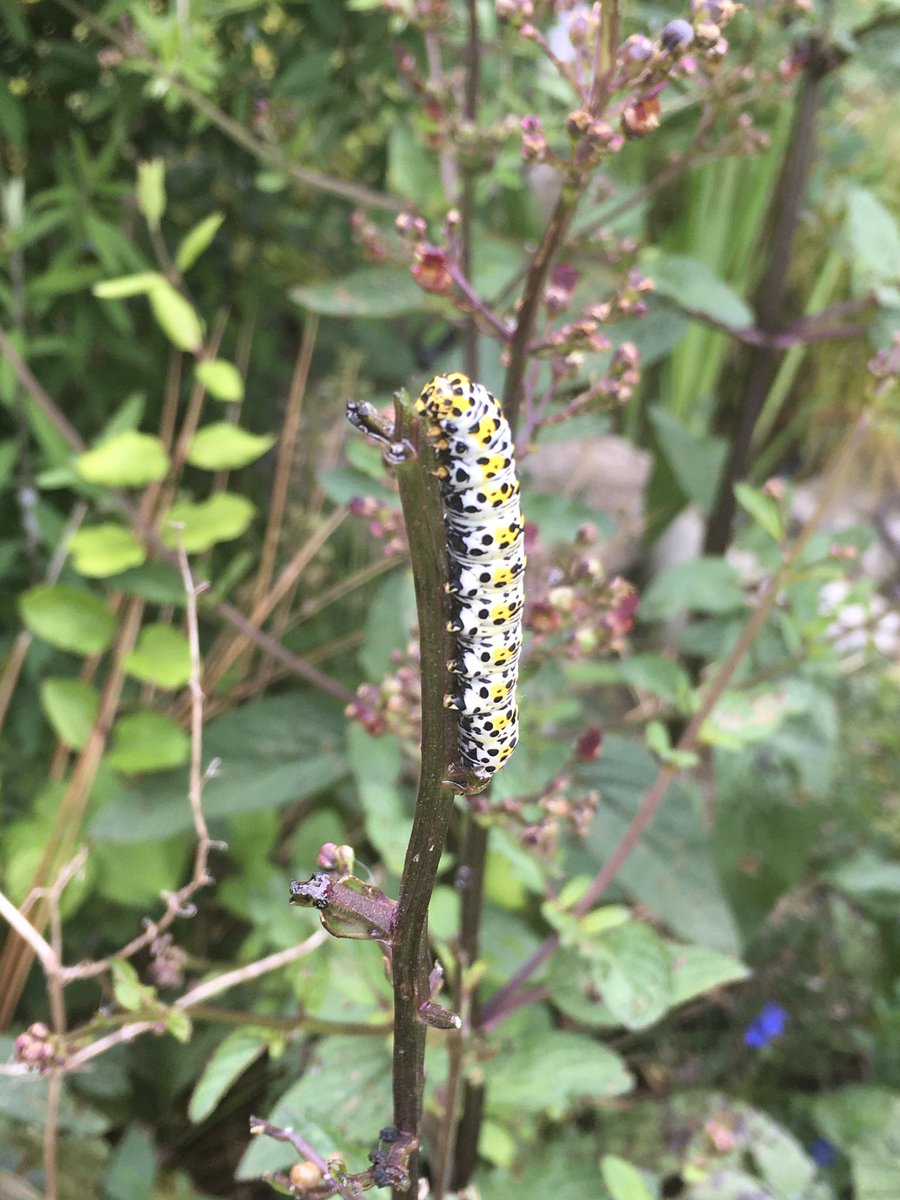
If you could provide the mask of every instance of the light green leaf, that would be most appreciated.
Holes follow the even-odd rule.
[[[155,988],[141,984],[136,968],[125,959],[113,956],[109,961],[115,999],[126,1011],[134,1012],[147,1007],[155,1006],[157,1002]]]
[[[645,653],[622,659],[619,668],[622,678],[632,686],[651,693],[686,711],[690,704],[692,692],[689,676],[679,664],[661,654]]]
[[[649,925],[638,921],[631,921],[608,930],[599,938],[592,949],[595,964],[592,976],[606,1006],[617,1020],[630,1029],[643,1029],[656,1022],[672,1004],[672,981],[671,958],[666,944]]]
[[[137,196],[137,204],[150,229],[154,231],[158,229],[166,206],[165,175],[165,166],[162,158],[156,158],[138,163]]]
[[[140,487],[164,478],[170,467],[169,457],[160,439],[152,435],[133,431],[125,431],[108,439],[95,448],[79,455],[75,461],[76,470],[81,478],[90,483],[114,487]]]
[[[900,276],[900,229],[894,215],[868,190],[853,186],[848,192],[844,229],[843,234],[847,244],[847,257],[854,275],[854,282],[857,293],[880,284],[895,284]]]
[[[180,243],[175,256],[175,261],[180,271],[186,272],[197,260],[210,245],[225,218],[224,213],[214,212],[202,220],[191,228]]]
[[[735,496],[738,502],[757,524],[779,544],[783,541],[784,533],[781,511],[778,503],[774,498],[743,482],[739,482],[735,484]]]
[[[807,699],[803,690],[791,687],[791,680],[779,685],[761,685],[747,692],[729,691],[723,694],[702,729],[702,738],[708,744],[737,749],[749,744],[768,740],[789,717],[805,712]]]
[[[705,613],[726,613],[744,608],[746,603],[737,570],[723,559],[715,557],[703,557],[665,569],[656,576],[642,596],[637,616],[644,621],[666,620],[686,611]]]
[[[492,1115],[514,1120],[529,1115],[547,1114],[558,1119],[570,1111],[630,1091],[634,1081],[621,1057],[592,1039],[568,1033],[552,1030],[517,1046],[516,1051],[493,1061],[487,1104]]]
[[[106,763],[112,768],[129,774],[148,771],[164,770],[178,765],[186,761],[189,751],[189,738],[176,722],[164,714],[151,711],[144,711],[123,717],[114,726],[111,738],[111,747],[105,757]]]
[[[84,655],[93,655],[101,652],[109,646],[115,631],[115,620],[103,603],[89,592],[62,585],[38,585],[20,596],[20,611],[26,627],[38,637],[61,649]]]
[[[204,760],[221,759],[218,771],[204,786],[203,805],[208,821],[271,810],[316,795],[348,776],[344,740],[346,722],[341,705],[323,696],[295,692],[244,706],[211,722],[204,733]],[[178,770],[141,780],[140,785],[126,786],[115,801],[107,804],[92,823],[91,834],[96,840],[112,843],[127,843],[168,837],[192,826],[187,797],[187,771]]]
[[[372,1144],[371,1114],[391,1111],[391,1070],[389,1049],[381,1038],[335,1036],[319,1041],[312,1050],[311,1059],[303,1076],[282,1095],[267,1118],[273,1124],[290,1126],[313,1146],[339,1147],[352,1170],[361,1170],[366,1165],[366,1155]],[[236,1177],[240,1180],[258,1179],[263,1172],[288,1169],[296,1160],[296,1152],[288,1145],[263,1138],[253,1140],[238,1166]]]
[[[164,282],[164,276],[158,272],[148,271],[98,282],[91,288],[93,295],[101,299],[118,299],[147,294]]]
[[[203,332],[200,320],[191,304],[184,298],[168,280],[162,279],[148,294],[152,310],[157,322],[164,333],[174,345],[183,350],[196,354],[202,349]]]
[[[244,395],[244,382],[239,372],[233,364],[225,360],[201,360],[195,367],[195,374],[198,380],[214,399],[224,402],[236,402],[242,400]]]
[[[249,525],[255,511],[254,505],[246,498],[229,493],[218,493],[207,500],[198,503],[183,501],[174,505],[163,520],[161,532],[164,542],[174,548],[180,540],[188,553],[203,552],[220,542],[233,540],[241,535]],[[178,530],[172,526],[182,526]]]
[[[709,514],[717,497],[719,481],[728,451],[728,444],[725,439],[708,435],[700,436],[685,425],[669,410],[660,406],[653,406],[648,413],[654,429],[659,452],[674,477],[678,487],[685,498],[696,503],[704,513]],[[659,487],[659,481],[654,478],[654,483]]]
[[[814,1102],[814,1113],[826,1136],[843,1150],[850,1158],[855,1200],[894,1200],[900,1193],[900,1092],[883,1087],[855,1085],[846,1087],[833,1094],[819,1097]]]
[[[604,1182],[613,1200],[656,1200],[657,1190],[648,1184],[642,1172],[625,1159],[613,1154],[602,1155],[600,1166]]]
[[[406,268],[384,266],[360,269],[340,279],[292,288],[289,294],[291,299],[303,307],[326,316],[345,317],[361,317],[383,319],[421,312],[434,308],[434,302],[415,282]]]
[[[126,658],[125,667],[128,673],[134,677],[166,689],[175,689],[183,686],[189,681],[191,670],[190,650],[187,637],[179,630],[165,624],[146,625],[141,631],[136,646]]]
[[[248,1067],[268,1049],[270,1039],[250,1028],[235,1030],[224,1038],[207,1061],[190,1099],[188,1113],[190,1119],[195,1125],[208,1117],[231,1086]]]
[[[861,850],[846,861],[840,862],[828,872],[828,877],[833,884],[851,896],[863,898],[881,893],[891,896],[900,896],[900,862],[886,858],[870,850]]]
[[[186,458],[192,465],[208,470],[237,469],[247,465],[268,451],[277,439],[272,435],[254,435],[228,422],[218,422],[200,428],[191,441]]]
[[[678,255],[665,255],[652,261],[645,261],[644,268],[655,283],[657,293],[668,298],[684,311],[701,315],[729,328],[738,329],[753,327],[754,321],[753,312],[744,300],[706,264],[697,259]]]
[[[58,738],[69,747],[78,750],[83,748],[94,725],[99,707],[99,695],[91,685],[78,679],[54,677],[41,682],[41,704]]]
[[[752,1156],[760,1173],[777,1200],[800,1200],[808,1194],[808,1190],[816,1174],[816,1165],[802,1148],[797,1139],[773,1120],[759,1111],[749,1111],[746,1116],[746,1125]]]
[[[69,544],[75,570],[82,575],[95,578],[105,578],[141,564],[146,560],[146,550],[137,538],[125,527],[114,523],[107,524],[79,529],[70,537]]]
[[[669,944],[672,967],[672,991],[669,1004],[673,1007],[724,985],[741,981],[749,977],[751,971],[735,958],[704,946]]]
[[[347,732],[349,763],[355,779],[357,793],[365,815],[370,838],[390,872],[401,875],[411,825],[411,818],[404,803],[404,792],[399,783],[404,760],[399,740],[391,735],[373,738],[358,723],[349,723]]]

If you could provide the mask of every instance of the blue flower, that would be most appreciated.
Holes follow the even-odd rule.
[[[823,1137],[816,1137],[809,1145],[809,1151],[810,1155],[817,1165],[823,1168],[830,1168],[836,1163],[838,1155],[837,1148],[827,1139]]]
[[[788,1014],[784,1008],[775,1002],[767,1002],[757,1017],[749,1024],[744,1033],[744,1044],[752,1049],[758,1049],[766,1046],[783,1034],[787,1022]]]

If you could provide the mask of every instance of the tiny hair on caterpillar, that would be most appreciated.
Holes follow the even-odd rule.
[[[444,704],[458,713],[458,767],[475,776],[482,788],[511,755],[518,741],[517,673],[522,641],[524,531],[511,430],[496,399],[486,388],[459,372],[436,376],[422,390],[414,407],[426,422],[425,433],[437,459],[448,554],[449,630],[455,637],[454,656],[449,666],[454,682]]]

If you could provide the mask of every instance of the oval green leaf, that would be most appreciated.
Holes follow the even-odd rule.
[[[196,363],[195,374],[197,379],[212,397],[223,402],[235,402],[243,399],[244,387],[241,375],[233,364],[225,360],[208,360]]]
[[[206,501],[197,503],[186,501],[175,504],[164,519],[161,530],[164,541],[173,548],[180,542],[189,553],[206,551],[218,542],[233,540],[246,530],[255,512],[255,507],[248,499],[228,493],[219,493]]]
[[[181,349],[196,354],[202,347],[203,334],[200,319],[190,303],[182,296],[168,280],[162,279],[148,294],[153,314],[162,330],[172,343]]]
[[[192,465],[208,470],[216,470],[242,467],[262,456],[274,443],[276,439],[273,435],[255,435],[225,421],[208,425],[198,430],[191,442],[186,458]]]
[[[71,678],[50,678],[42,682],[40,691],[42,707],[58,738],[68,747],[79,751],[83,748],[94,725],[99,707],[99,696],[95,689],[87,683]]]
[[[181,242],[176,253],[175,260],[178,267],[182,272],[187,271],[210,245],[225,218],[224,213],[215,212],[202,220],[189,231]]]
[[[115,278],[96,283],[91,289],[94,296],[101,299],[120,299],[149,293],[164,281],[164,276],[157,272],[148,271]]]
[[[144,711],[121,718],[112,730],[111,747],[104,759],[111,768],[127,773],[159,771],[178,766],[186,761],[189,753],[189,739],[186,733],[170,718],[161,713]]]
[[[338,280],[292,288],[289,294],[292,300],[311,311],[324,315],[342,317],[388,318],[418,312],[434,307],[434,302],[414,281],[408,270],[394,267],[362,268]]]
[[[175,689],[183,686],[189,681],[191,669],[189,641],[181,631],[165,624],[151,624],[142,629],[135,647],[125,660],[125,666],[128,673],[134,677],[165,689]]]
[[[656,1200],[656,1189],[650,1187],[643,1175],[633,1164],[616,1155],[606,1154],[601,1159],[600,1164],[604,1182],[613,1200]]]
[[[146,551],[138,539],[125,527],[112,523],[81,529],[70,537],[69,546],[75,569],[81,575],[96,578],[105,578],[142,564],[146,558]]]
[[[150,229],[157,230],[166,207],[165,174],[165,166],[162,158],[155,158],[138,163],[137,194],[137,204]]]
[[[22,594],[19,604],[21,615],[26,626],[34,635],[61,649],[84,655],[100,653],[109,646],[115,631],[115,620],[103,603],[89,592],[62,585],[39,585]]]
[[[707,265],[698,259],[677,255],[667,255],[645,263],[645,269],[654,282],[656,291],[686,312],[701,315],[731,329],[750,328],[754,323],[754,315],[747,303]]]
[[[114,487],[140,487],[164,478],[169,469],[170,463],[169,457],[160,439],[155,436],[134,431],[125,431],[108,439],[95,448],[79,455],[75,461],[76,469],[81,478],[90,483]]]

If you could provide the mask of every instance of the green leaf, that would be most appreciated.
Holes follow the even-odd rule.
[[[672,969],[672,990],[669,1004],[673,1007],[725,985],[747,979],[750,974],[750,970],[735,958],[704,946],[669,944]]]
[[[736,498],[738,502],[757,524],[779,544],[783,541],[784,533],[781,510],[776,499],[743,482],[737,482],[734,488]]]
[[[147,557],[145,549],[138,539],[125,527],[113,522],[101,525],[79,529],[68,540],[75,570],[82,575],[95,578],[105,578],[130,568],[141,565]]]
[[[816,1174],[816,1165],[803,1150],[796,1138],[770,1118],[757,1110],[747,1113],[746,1128],[749,1136],[751,1153],[757,1168],[768,1186],[779,1200],[797,1200],[809,1194],[808,1190]]]
[[[129,962],[119,957],[112,957],[109,961],[115,999],[126,1011],[135,1012],[157,1004],[156,992],[154,988],[141,983],[135,967]]]
[[[880,284],[894,284],[900,276],[900,229],[893,214],[879,202],[869,190],[852,186],[848,191],[843,234],[847,244],[847,257],[854,275],[854,282],[856,294]]]
[[[86,656],[100,653],[109,646],[115,631],[115,619],[102,602],[89,592],[62,585],[39,585],[22,594],[19,602],[22,618],[27,628],[36,636],[58,648]]]
[[[657,575],[643,594],[638,612],[643,621],[666,620],[687,611],[706,613],[725,613],[744,608],[746,604],[737,569],[723,559],[715,557],[703,557],[665,569]]]
[[[179,630],[165,624],[146,625],[141,631],[136,646],[126,658],[125,667],[128,673],[134,677],[165,689],[175,689],[183,686],[189,681],[191,670],[190,649],[187,637]]]
[[[702,737],[707,744],[717,745],[732,749],[739,749],[751,743],[768,741],[787,719],[806,711],[808,702],[807,694],[802,687],[792,686],[793,681],[789,680],[780,685],[761,685],[745,692],[731,691],[725,692],[703,726]]]
[[[642,922],[631,921],[608,930],[600,937],[592,948],[592,956],[595,960],[592,976],[605,1005],[616,1019],[628,1029],[643,1029],[656,1022],[672,1004],[672,978],[670,954],[665,943],[650,926]]]
[[[339,1147],[351,1170],[361,1170],[367,1165],[366,1156],[372,1145],[374,1131],[382,1121],[379,1115],[373,1126],[371,1116],[391,1111],[391,1063],[389,1050],[383,1039],[367,1037],[331,1037],[316,1043],[303,1076],[281,1096],[267,1119],[275,1125],[289,1125],[310,1144],[327,1148]],[[258,1179],[263,1172],[288,1169],[296,1160],[296,1152],[288,1145],[263,1138],[253,1140],[237,1168],[236,1177],[240,1180]]]
[[[405,570],[399,570],[390,574],[381,584],[370,601],[366,625],[365,641],[359,655],[359,659],[367,678],[373,682],[380,681],[391,668],[392,653],[407,646],[415,618],[415,601],[411,573]]]
[[[192,849],[189,840],[179,835],[164,839],[127,845],[100,844],[92,846],[91,862],[94,875],[94,888],[96,895],[118,908],[137,909],[158,902],[161,893],[175,891],[184,879]]]
[[[677,663],[661,654],[645,653],[622,659],[619,665],[620,674],[625,681],[634,687],[660,697],[683,711],[689,711],[692,699],[692,691],[689,677],[684,669]]]
[[[162,279],[148,294],[154,316],[162,331],[175,346],[183,350],[196,354],[202,349],[203,333],[201,322],[192,306],[167,279]]]
[[[235,365],[225,360],[202,360],[195,365],[195,375],[201,384],[214,399],[224,402],[236,402],[242,400],[244,395],[244,385],[243,380]]]
[[[211,244],[215,236],[225,219],[225,214],[220,212],[214,212],[202,220],[191,228],[180,243],[175,256],[176,265],[183,272],[188,271]]]
[[[900,862],[882,857],[871,850],[861,850],[846,861],[839,863],[828,872],[828,877],[832,884],[851,896],[863,898],[880,893],[891,896],[900,896]]]
[[[160,439],[155,436],[134,431],[125,431],[108,439],[95,448],[79,455],[75,461],[76,470],[81,478],[90,483],[114,487],[141,487],[164,478],[170,467],[169,457]]]
[[[271,1039],[251,1028],[235,1030],[224,1038],[207,1061],[191,1096],[187,1113],[191,1121],[196,1124],[204,1120],[209,1116],[232,1085],[248,1067],[268,1049]]]
[[[238,469],[254,461],[268,451],[277,439],[272,435],[254,435],[228,422],[218,422],[203,427],[194,435],[187,453],[187,460],[193,465],[206,470]]]
[[[158,230],[166,205],[165,176],[165,166],[162,158],[156,158],[138,163],[137,194],[137,205],[151,230]]]
[[[641,1171],[624,1159],[612,1154],[606,1154],[601,1157],[600,1164],[603,1180],[613,1200],[656,1200],[657,1190],[650,1187]]]
[[[40,690],[42,707],[60,741],[69,747],[78,750],[82,750],[94,725],[99,707],[99,695],[90,684],[76,679],[55,677],[42,681]]]
[[[723,438],[697,435],[667,409],[657,405],[648,410],[659,452],[672,473],[681,492],[685,498],[696,503],[704,513],[709,514],[718,495],[718,485],[728,452],[728,442]]]
[[[344,747],[345,723],[342,706],[326,697],[295,692],[244,706],[211,722],[204,732],[204,760],[221,759],[217,773],[205,783],[202,806],[209,821],[270,810],[314,796],[348,776]],[[101,841],[120,844],[162,838],[192,827],[187,797],[187,771],[180,770],[140,780],[140,785],[128,786],[94,818],[90,835]]]
[[[105,1200],[152,1200],[156,1187],[156,1180],[159,1168],[153,1135],[136,1125],[131,1125],[117,1144],[102,1178],[102,1194]]]
[[[312,311],[328,316],[385,319],[434,309],[434,302],[413,280],[408,269],[384,266],[364,268],[338,279],[290,289],[289,296],[294,302]]]
[[[881,1087],[859,1085],[846,1087],[831,1095],[818,1097],[814,1102],[814,1113],[826,1136],[843,1150],[850,1158],[855,1200],[894,1200],[900,1193],[900,1092]]]
[[[144,711],[120,718],[113,728],[110,748],[105,757],[106,763],[112,768],[129,774],[163,770],[185,762],[189,753],[189,738],[176,722],[164,714],[151,711]]]
[[[387,173],[389,190],[413,203],[419,208],[427,207],[429,196],[433,193],[437,180],[434,156],[424,148],[421,135],[406,121],[398,120],[393,122],[388,138],[387,153],[388,166]]]
[[[734,329],[751,328],[754,323],[754,315],[747,303],[706,264],[697,259],[676,255],[665,255],[654,260],[645,260],[644,267],[647,273],[654,281],[657,293],[668,298],[684,311],[707,317],[719,324]]]
[[[141,295],[149,294],[164,281],[164,276],[157,272],[147,271],[98,282],[91,288],[93,295],[101,299],[118,299]]]
[[[174,548],[180,540],[188,553],[203,552],[220,542],[233,540],[241,535],[249,526],[255,511],[254,505],[244,497],[225,492],[217,494],[202,502],[183,501],[173,505],[164,519],[161,528],[162,537],[166,544]]]
[[[487,1103],[490,1114],[510,1120],[546,1113],[557,1120],[568,1112],[611,1097],[624,1094],[631,1090],[633,1081],[622,1057],[591,1039],[573,1034],[552,1030],[515,1047],[515,1051],[493,1060]]]
[[[403,755],[399,740],[391,735],[373,738],[359,724],[353,723],[348,726],[347,735],[350,766],[355,780],[357,793],[365,815],[369,838],[380,854],[388,870],[399,876],[402,870],[411,824],[400,779],[403,766]]]

